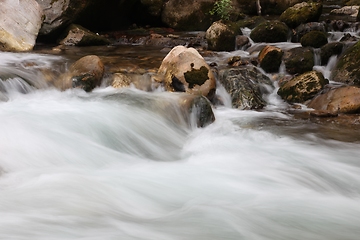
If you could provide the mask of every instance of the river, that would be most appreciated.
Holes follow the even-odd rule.
[[[184,120],[181,125],[165,114],[148,109],[144,103],[152,99],[171,101],[178,96],[160,91],[149,93],[133,89],[118,90],[111,88],[101,87],[90,93],[75,89],[62,92],[47,86],[39,68],[49,67],[60,74],[79,53],[84,54],[86,47],[70,56],[35,53],[0,53],[1,86],[0,124],[0,240],[39,240],[82,239],[90,240],[132,239],[161,240],[226,240],[358,240],[360,235],[360,145],[358,129],[344,129],[311,121],[307,118],[298,117],[285,111],[287,105],[274,93],[267,96],[269,104],[264,111],[244,111],[233,109],[227,104],[213,108],[216,119],[214,123],[204,128],[197,128],[193,122]],[[128,52],[120,51],[128,62],[130,54],[141,55],[143,50],[129,47]],[[159,61],[165,53],[157,54],[152,58],[146,58],[144,62]],[[118,53],[112,49],[101,49],[112,53],[111,60]]]

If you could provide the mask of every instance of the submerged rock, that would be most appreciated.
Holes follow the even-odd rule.
[[[104,74],[104,66],[101,60],[98,56],[93,55],[89,55],[80,59],[70,66],[69,71],[62,77],[63,81],[59,83],[56,83],[56,86],[62,90],[67,89],[72,87],[77,88],[81,88],[88,92],[92,91],[95,87],[100,86],[102,78]]]
[[[278,93],[282,98],[288,102],[292,103],[297,102],[301,103],[315,96],[328,82],[320,72],[315,71],[311,71],[295,77],[292,79],[286,82],[279,88]]]
[[[260,109],[264,107],[266,103],[262,96],[263,94],[267,93],[267,87],[272,85],[271,80],[265,75],[260,72],[256,67],[250,66],[242,66],[237,68],[224,69],[219,71],[219,80],[231,97],[232,103],[232,107],[240,109]]]
[[[327,111],[331,113],[360,113],[360,88],[353,86],[346,86],[343,87],[332,89],[316,97],[308,103],[307,107],[313,108],[317,110]]]
[[[12,0],[2,0],[0,4],[0,51],[29,51],[33,49],[38,34],[41,27],[42,21],[43,12],[41,8],[37,2],[33,0],[24,0],[20,2]]]
[[[260,24],[252,30],[250,34],[250,38],[255,42],[266,42],[270,43],[281,42],[286,42],[288,38],[289,34],[289,28],[283,23],[279,21],[275,20],[273,21],[267,21]]]
[[[304,2],[296,4],[295,5],[285,10],[280,16],[280,21],[284,22],[288,26],[291,28],[295,28],[301,24],[303,23],[312,22],[317,22],[319,19],[322,12],[322,3],[310,2]]]
[[[209,66],[198,52],[193,48],[187,48],[183,46],[178,46],[173,48],[163,60],[158,72],[158,81],[163,82],[166,90],[174,92],[185,92],[198,95],[202,95],[211,100],[214,96],[216,88],[216,83],[215,78]]]
[[[312,70],[314,65],[314,54],[312,49],[308,48],[298,47],[299,48],[295,48],[285,51],[283,58],[285,64],[286,70],[289,74],[301,74]]]
[[[356,44],[346,50],[343,55],[341,55],[331,75],[331,79],[335,81],[354,85],[360,85],[360,67],[359,69],[360,63],[360,42],[357,42]]]

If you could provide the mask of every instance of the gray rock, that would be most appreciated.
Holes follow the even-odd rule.
[[[266,105],[266,101],[263,99],[262,95],[268,92],[267,91],[265,85],[271,86],[272,84],[271,80],[265,75],[260,72],[256,67],[252,66],[242,66],[237,68],[223,69],[219,71],[219,80],[226,90],[230,95],[232,100],[232,107],[240,109],[261,109]]]
[[[60,45],[61,44],[69,46],[90,46],[105,45],[110,44],[110,41],[106,38],[92,32],[87,29],[75,24],[71,24],[68,29],[65,31],[66,37],[60,41]]]
[[[33,49],[40,28],[42,23],[42,19],[43,13],[41,8],[35,0],[2,0],[0,4],[0,50],[5,51],[29,51]]]

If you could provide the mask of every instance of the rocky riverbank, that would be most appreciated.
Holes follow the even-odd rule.
[[[233,1],[228,20],[219,20],[219,16],[208,14],[216,1],[188,1],[179,12],[176,1],[121,1],[110,1],[105,4],[94,1],[87,3],[83,1],[47,1],[24,0],[20,1],[4,1],[0,25],[5,33],[0,40],[2,51],[34,51],[60,55],[78,48],[83,49],[87,46],[108,46],[110,50],[123,45],[129,46],[136,45],[158,49],[159,54],[154,61],[149,57],[137,62],[120,64],[115,60],[116,56],[108,57],[106,53],[85,55],[83,50],[66,71],[59,76],[50,69],[41,69],[49,80],[48,84],[63,90],[75,87],[90,91],[95,87],[112,85],[115,89],[132,86],[149,92],[162,87],[165,91],[180,92],[205,96],[214,105],[223,104],[223,100],[216,91],[216,85],[222,85],[230,96],[232,107],[240,109],[262,109],[268,105],[267,96],[275,91],[287,103],[289,111],[310,118],[329,118],[346,119],[349,124],[355,127],[359,124],[360,100],[360,74],[357,66],[360,59],[358,41],[359,37],[358,6],[356,2],[350,1],[351,7],[338,0],[334,6],[333,1],[313,2],[289,1],[261,1],[261,16],[256,16],[259,10],[254,1]],[[186,35],[179,30],[197,30]],[[95,23],[92,14],[99,14],[97,19],[102,19]],[[331,67],[331,74],[326,74],[326,67]],[[8,24],[12,21],[16,27],[10,28]],[[31,14],[23,14],[27,9],[31,9]],[[138,19],[129,16],[129,12],[133,13]],[[115,12],[125,14],[114,17]],[[152,67],[144,67],[144,61]],[[327,12],[330,4],[334,9]],[[20,9],[15,14],[13,8]],[[57,44],[51,49],[47,46]]]

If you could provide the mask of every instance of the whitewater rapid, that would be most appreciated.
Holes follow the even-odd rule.
[[[198,128],[193,124],[177,124],[164,114],[148,110],[141,102],[149,98],[168,99],[168,93],[145,93],[133,90],[125,90],[128,95],[140,100],[134,102],[112,97],[120,92],[114,89],[99,89],[92,93],[86,93],[79,90],[58,91],[53,89],[31,91],[27,94],[15,93],[9,95],[9,100],[0,104],[0,239],[33,240],[85,239],[90,240],[131,239],[162,240],[207,239],[282,240],[358,240],[360,235],[360,146],[358,142],[342,142],[319,137],[315,132],[296,135],[283,133],[274,127],[265,127],[262,120],[269,119],[292,122],[292,116],[276,111],[243,111],[222,107],[214,108],[216,122],[204,128]]]

